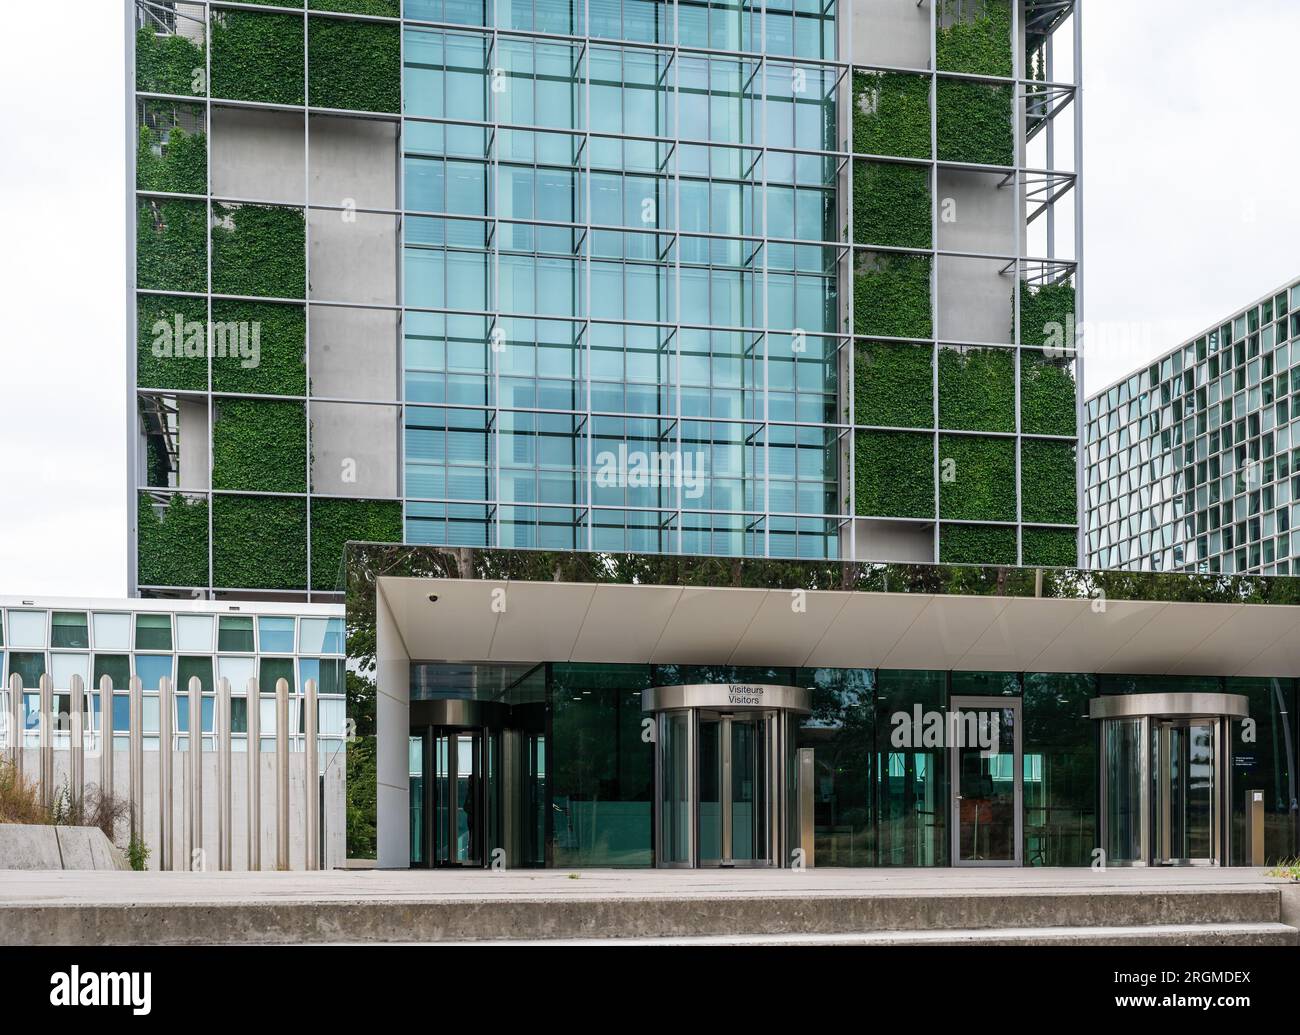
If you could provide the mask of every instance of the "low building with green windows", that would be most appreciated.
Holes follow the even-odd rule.
[[[954,567],[367,545],[347,549],[347,626],[357,692],[349,696],[349,854],[387,867],[997,866],[1256,865],[1296,855],[1300,580],[1147,575],[1056,569]]]
[[[1091,566],[1137,570],[1280,575],[1295,574],[1300,553],[1300,481],[1300,283],[1289,282],[1087,399],[1083,471],[1086,511],[1086,559]]]
[[[317,778],[320,789],[320,859],[330,867],[345,863],[346,668],[343,610],[339,605],[0,596],[0,756],[7,767],[15,764],[15,744],[22,746],[21,771],[33,789],[40,784],[43,753],[49,751],[50,798],[66,811],[109,795],[121,806],[136,803],[129,815],[119,807],[113,837],[124,848],[135,833],[147,851],[149,868],[158,868],[161,859],[184,860],[191,774],[186,768],[191,728],[190,689],[197,688],[203,738],[203,856],[170,866],[177,869],[246,869],[250,837],[248,760],[251,707],[258,711],[262,858],[270,864],[276,839],[274,754],[277,742],[276,689],[280,680],[287,682],[287,740],[292,784],[289,864],[296,869],[304,865],[303,803],[307,683],[313,680],[317,694]],[[74,685],[82,691],[82,769],[73,761]],[[226,737],[219,737],[218,691],[224,681],[230,697],[230,722]],[[170,852],[163,853],[162,800],[173,801]],[[218,767],[219,745],[227,741],[234,760],[227,774]],[[228,796],[226,832],[219,837],[219,804],[224,787]],[[171,754],[170,780],[159,762],[163,752]],[[105,767],[107,729],[111,729],[111,764]],[[141,753],[134,787],[133,743]],[[229,837],[224,860],[218,858],[220,837]],[[139,715],[133,715],[131,697],[139,692]]]

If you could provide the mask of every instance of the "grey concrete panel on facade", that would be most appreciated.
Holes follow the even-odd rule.
[[[398,407],[364,404],[316,402],[312,404],[312,490],[317,493],[365,498],[388,498],[397,496],[399,484],[398,460],[401,452],[398,446],[400,411]]]
[[[214,106],[211,113],[212,127],[210,150],[212,192],[215,196],[298,204],[304,203],[305,147],[303,116],[295,113]]]
[[[210,487],[209,436],[209,416],[207,399],[177,398],[178,418],[179,475],[178,486],[183,489],[206,490]]]
[[[320,205],[389,209],[397,207],[397,124],[376,120],[317,115],[311,117],[309,139],[310,203]]]
[[[856,539],[856,557],[879,561],[934,563],[934,550],[933,525],[874,519],[857,519],[854,528]]]
[[[342,397],[366,400],[395,400],[398,396],[398,315],[395,311],[311,305],[308,310],[312,395],[320,397]]]
[[[1015,191],[1013,186],[998,186],[1006,178],[1004,173],[986,173],[962,169],[940,168],[938,172],[938,240],[940,249],[1010,256],[1015,254],[1017,237]]]
[[[1011,275],[1002,272],[1007,263],[1002,260],[986,260],[940,255],[937,260],[936,274],[937,314],[937,333],[941,339],[980,343],[1008,343],[1012,341],[1014,284]]]
[[[397,220],[393,216],[313,209],[308,216],[310,287],[310,299],[371,304],[395,304],[397,300]]]
[[[914,0],[854,0],[852,14],[852,56],[856,64],[882,65],[926,69],[930,68],[931,37],[929,4],[919,4]]]

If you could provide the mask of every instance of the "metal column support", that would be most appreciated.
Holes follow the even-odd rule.
[[[223,677],[218,680],[217,689],[215,724],[217,760],[218,824],[218,870],[228,871],[232,868],[231,849],[231,807],[232,799],[231,782],[232,778],[231,753],[231,694],[229,680]]]
[[[128,752],[131,837],[139,841],[144,841],[143,816],[143,779],[142,680],[138,677],[132,677],[129,682],[129,748]]]
[[[85,758],[84,749],[85,707],[86,699],[83,678],[80,674],[72,674],[69,680],[70,699],[69,732],[70,746],[70,787],[69,794],[73,801],[79,804],[84,801],[85,787]]]
[[[173,692],[170,678],[164,677],[159,680],[159,749],[160,825],[159,867],[163,871],[173,870],[173,773]]]
[[[318,768],[317,715],[317,687],[314,679],[308,679],[305,683],[305,691],[303,729],[305,741],[304,762],[305,793],[304,801],[306,842],[305,847],[305,868],[309,870],[320,870],[319,831],[320,783]]]
[[[54,777],[53,742],[52,733],[53,703],[52,682],[49,674],[42,674],[39,681],[39,701],[38,736],[40,763],[39,793],[42,805],[47,809],[52,805]]]
[[[256,871],[261,869],[261,795],[260,767],[261,745],[260,718],[260,691],[258,679],[253,677],[248,680],[246,709],[248,778],[247,782],[248,870]]]
[[[114,771],[114,752],[113,686],[111,677],[106,674],[101,677],[99,685],[101,722],[98,741],[100,762],[99,785],[102,794],[113,795],[115,790]]]
[[[206,870],[203,845],[203,772],[202,685],[199,677],[191,676],[188,685],[188,704],[189,710],[188,733],[188,748],[190,780],[189,795],[189,831],[190,855],[186,862],[187,869]]]
[[[288,733],[289,711],[289,695],[287,679],[281,678],[276,681],[275,691],[276,713],[275,745],[276,765],[276,870],[289,870],[289,744]]]
[[[16,672],[11,674],[9,682],[9,740],[11,752],[11,760],[15,769],[15,775],[21,780],[24,766],[24,750],[25,736],[23,700],[24,696],[24,689],[21,675]]]

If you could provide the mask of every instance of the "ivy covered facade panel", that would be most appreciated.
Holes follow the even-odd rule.
[[[850,192],[852,260],[850,323],[854,337],[850,413],[858,431],[853,439],[856,529],[860,543],[906,536],[910,559],[969,564],[1076,564],[1079,492],[1073,470],[1078,432],[1076,265],[1068,243],[1059,247],[1042,216],[1057,202],[1073,209],[1072,175],[1044,173],[1054,159],[1044,148],[1047,98],[1065,109],[1072,95],[1066,86],[1042,86],[1047,77],[1041,12],[1016,0],[935,0],[929,40],[915,39],[906,59],[895,60],[855,24],[854,40],[865,40],[864,61],[854,54],[847,125],[853,151],[851,171],[841,179]],[[886,431],[929,431],[928,457],[936,471],[925,507],[900,488],[887,493],[870,470],[887,442],[920,444],[921,438],[881,439]],[[870,24],[870,3],[854,8],[854,17]],[[1053,198],[1041,204],[1043,183]]]

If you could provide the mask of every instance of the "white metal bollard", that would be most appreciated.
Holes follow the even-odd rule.
[[[173,758],[173,693],[170,679],[164,677],[159,680],[159,762],[160,796],[160,836],[159,869],[166,871],[173,870],[173,778],[172,774]]]
[[[16,672],[11,674],[9,682],[9,698],[10,714],[9,718],[11,758],[17,777],[21,778],[24,766],[25,731],[24,722],[24,689],[21,675]]]
[[[305,682],[304,719],[304,769],[306,794],[304,802],[305,820],[305,869],[316,870],[321,868],[319,846],[319,824],[320,792],[318,768],[318,749],[317,688],[315,680],[309,679]]]
[[[39,790],[41,803],[46,809],[52,805],[54,789],[53,738],[53,703],[52,682],[48,673],[42,673],[39,682],[39,698],[38,737],[40,760],[40,773]]]
[[[231,781],[232,777],[231,758],[231,695],[229,680],[223,677],[217,683],[216,715],[215,720],[216,730],[218,797],[218,870],[227,871],[231,869]]]
[[[247,690],[247,751],[248,773],[247,802],[248,828],[248,870],[253,871],[261,870],[261,822],[260,765],[261,743],[260,718],[260,692],[258,678],[249,678]]]
[[[75,802],[84,803],[85,779],[84,732],[85,703],[86,699],[83,679],[80,674],[74,674],[69,678],[70,700],[69,733],[70,747],[70,794]]]
[[[288,733],[289,693],[287,680],[281,678],[276,681],[275,691],[276,711],[276,805],[277,809],[276,838],[276,870],[289,870],[289,746]]]
[[[189,831],[190,854],[185,861],[187,869],[206,869],[203,860],[203,775],[202,686],[199,677],[191,676],[188,685],[188,707],[189,711],[188,736],[190,782],[189,809]]]
[[[106,674],[101,677],[99,684],[100,714],[100,728],[98,734],[100,765],[99,784],[101,792],[111,798],[114,794],[114,749],[113,688],[111,677]],[[93,707],[89,710],[93,717]]]

